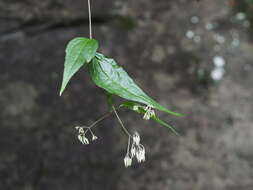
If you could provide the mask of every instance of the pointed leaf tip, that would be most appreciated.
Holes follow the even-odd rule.
[[[95,55],[96,52],[98,48],[98,42],[95,40],[86,38],[79,37],[72,39],[68,44],[66,49],[66,53],[64,67],[63,78],[61,87],[59,95],[61,96],[68,83],[74,74],[84,65],[85,65],[91,61]]]
[[[146,110],[140,105],[134,102],[129,101],[122,103],[120,106],[120,107],[124,107],[129,109],[138,113],[145,114]],[[168,124],[159,118],[158,116],[154,115],[150,118],[161,125],[166,127],[172,131],[175,135],[180,136],[176,129],[172,126]],[[137,107],[137,109],[134,108]]]

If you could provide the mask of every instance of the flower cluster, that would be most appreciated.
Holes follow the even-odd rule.
[[[146,111],[143,117],[143,119],[148,120],[152,117],[155,116],[155,113],[153,109],[153,106],[149,105],[147,106],[146,106],[144,110]]]
[[[99,137],[95,136],[90,127],[84,127],[76,126],[75,128],[78,132],[78,137],[79,141],[83,144],[87,144],[85,145],[89,144],[89,141],[87,137],[86,138],[86,133],[89,131],[92,137],[92,141],[94,141],[98,139],[98,138]],[[86,130],[83,129],[85,128]]]
[[[132,143],[131,148],[130,150],[131,139],[129,135],[128,145],[127,152],[127,153],[124,159],[124,160],[125,167],[128,167],[132,165],[132,160],[135,156],[138,162],[140,163],[145,161],[145,149],[143,145],[141,144],[140,143],[140,137],[138,133],[136,132],[135,132],[132,137]]]

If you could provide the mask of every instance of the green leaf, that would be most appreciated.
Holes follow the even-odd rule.
[[[176,131],[174,127],[161,120],[161,119],[156,116],[152,116],[151,119],[164,126],[168,128],[175,134],[179,136],[178,132]]]
[[[90,62],[95,55],[96,52],[98,47],[98,42],[95,40],[86,38],[79,37],[72,39],[68,44],[66,49],[66,53],[64,67],[63,79],[60,92],[60,96],[62,94],[69,81],[74,74],[84,65]]]
[[[88,70],[91,77],[95,84],[100,87],[104,89],[108,92],[119,96],[125,99],[153,106],[154,108],[176,116],[182,116],[182,114],[176,113],[169,110],[164,107],[151,98],[143,92],[141,88],[136,85],[134,81],[130,78],[126,71],[121,67],[111,58],[106,58],[103,54],[96,53],[96,55],[92,61],[88,66]]]
[[[142,108],[144,107],[134,102],[132,102],[128,101],[123,103],[119,106],[122,107],[124,107],[129,109],[138,113],[145,114],[146,111],[144,110],[146,109]],[[155,115],[156,116],[152,116],[151,119],[164,126],[170,129],[174,134],[179,135],[173,126],[170,125],[163,121]],[[133,107],[136,106],[137,108],[137,109]]]

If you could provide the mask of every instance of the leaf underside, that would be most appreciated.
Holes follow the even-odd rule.
[[[88,70],[91,77],[95,84],[100,87],[104,89],[111,94],[117,95],[125,99],[145,104],[146,105],[150,105],[159,110],[176,116],[181,116],[183,115],[169,110],[164,107],[151,98],[139,87],[135,83],[129,76],[125,70],[116,63],[113,59],[105,57],[104,55],[97,53],[93,60],[88,65]]]
[[[66,49],[66,53],[64,67],[63,79],[60,91],[60,95],[62,94],[72,76],[84,65],[84,66],[92,60],[95,55],[96,52],[98,47],[98,42],[95,40],[86,38],[79,37],[72,39],[68,44]]]

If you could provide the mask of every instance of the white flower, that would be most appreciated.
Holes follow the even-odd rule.
[[[132,165],[132,158],[130,158],[129,154],[126,154],[125,159],[124,157],[124,161],[125,167],[128,167]]]
[[[79,141],[83,144],[89,144],[89,140],[82,134],[79,134],[78,137]]]
[[[79,134],[83,134],[84,132],[84,131],[83,127],[77,126],[74,128],[79,131],[78,132]]]
[[[150,115],[149,112],[146,112],[143,117],[143,119],[148,120],[150,119]]]
[[[145,160],[145,150],[144,146],[140,144],[137,148],[136,155],[137,160],[140,164],[140,162],[144,162]]]
[[[133,135],[133,143],[137,145],[139,145],[140,141],[140,134],[139,136],[138,132],[135,132]]]
[[[152,117],[155,116],[155,113],[153,109],[153,106],[149,105],[147,106],[146,106],[144,110],[146,111],[144,115],[143,119],[148,120]]]
[[[92,141],[94,141],[98,139],[98,137],[94,135],[92,137]]]
[[[78,132],[81,134],[85,133],[84,132],[84,129],[81,127],[80,127]]]
[[[136,146],[133,144],[132,144],[130,152],[131,154],[131,158],[133,158],[136,154]]]
[[[75,129],[77,130],[81,127],[78,126],[76,126]]]
[[[138,132],[133,132],[135,133],[131,136],[129,134],[129,138],[128,143],[126,157],[125,155],[124,161],[125,167],[127,167],[131,166],[133,157],[134,158],[135,156],[139,164],[140,163],[145,161],[145,149],[143,145],[141,144],[140,143],[140,136]],[[132,142],[131,144],[131,139],[132,137]]]

